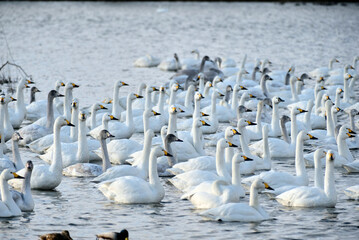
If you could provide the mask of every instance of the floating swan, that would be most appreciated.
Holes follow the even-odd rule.
[[[334,169],[334,161],[335,159],[334,154],[330,149],[326,156],[326,168],[324,184],[324,189],[316,187],[301,186],[288,191],[281,194],[276,197],[276,200],[283,205],[287,206],[300,207],[335,207],[337,201],[337,197],[335,188]]]
[[[117,203],[125,204],[146,203],[157,203],[161,201],[165,196],[165,192],[163,187],[158,176],[157,169],[157,157],[165,155],[167,156],[170,155],[159,147],[155,147],[151,152],[150,156],[149,173],[149,182],[137,177],[131,176],[120,177],[113,181],[107,181],[103,183],[99,186],[99,190],[109,199],[114,201]]]
[[[250,198],[249,205],[245,203],[228,203],[215,208],[210,209],[200,213],[202,216],[218,221],[231,221],[252,222],[257,222],[269,219],[270,218],[266,211],[259,205],[258,196],[258,191],[265,189],[273,190],[267,183],[260,179],[258,179],[252,183],[250,191]]]
[[[98,126],[90,131],[89,134],[90,135],[94,138],[98,138],[100,131],[106,129],[104,130],[108,130],[108,125],[109,121],[114,120],[120,120],[113,115],[105,113],[102,117],[102,125]]]
[[[102,168],[100,165],[88,163],[89,162],[81,163],[77,163],[68,167],[64,168],[62,172],[64,176],[79,177],[96,177],[103,173],[107,171],[107,169],[111,168],[111,164],[109,158],[106,143],[106,139],[109,138],[114,137],[106,130],[101,130],[98,136],[100,142],[102,154]]]
[[[31,189],[51,190],[57,187],[61,183],[63,166],[62,165],[61,145],[60,138],[60,133],[61,127],[66,126],[74,126],[62,116],[60,116],[55,120],[54,127],[54,147],[55,145],[53,157],[51,165],[35,165],[32,172],[31,183]],[[12,180],[9,184],[18,189],[22,186],[20,182]],[[19,171],[18,170],[18,174],[22,174],[26,171],[23,169]]]
[[[327,77],[331,75],[330,72],[332,69],[333,71],[333,63],[339,63],[339,61],[335,58],[331,58],[329,62],[329,63],[328,67],[323,67],[314,69],[313,71],[309,72],[310,76],[314,78],[321,77]]]
[[[21,211],[26,212],[33,211],[35,205],[34,202],[31,191],[31,186],[30,184],[33,167],[33,165],[32,161],[27,161],[26,165],[26,169],[21,189],[21,192],[20,192],[13,190],[11,191],[12,197],[13,198],[15,202],[21,210]]]
[[[8,169],[5,169],[0,175],[0,187],[2,199],[0,202],[0,217],[8,217],[21,216],[21,211],[13,199],[11,194],[9,190],[8,181],[9,180],[15,178],[25,178],[20,176],[14,172],[12,172]]]
[[[153,67],[157,67],[160,63],[161,62],[160,59],[149,54],[146,54],[146,55],[135,60],[133,64],[136,67]]]
[[[352,186],[345,189],[344,192],[350,199],[358,200],[359,198],[359,185],[354,185],[356,186]]]

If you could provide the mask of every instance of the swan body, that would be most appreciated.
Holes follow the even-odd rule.
[[[160,59],[149,54],[146,54],[146,55],[135,60],[133,64],[136,67],[157,67],[160,63],[161,62]]]
[[[359,200],[359,185],[354,185],[356,186],[352,186],[345,189],[344,192],[350,199]]]
[[[215,208],[210,209],[200,213],[203,216],[214,220],[221,221],[230,221],[251,222],[257,222],[270,219],[270,218],[267,212],[259,205],[258,196],[258,191],[265,189],[273,189],[269,185],[262,180],[258,179],[251,184],[250,196],[250,200],[249,204],[243,203],[228,203]]]
[[[2,198],[0,202],[0,217],[8,217],[21,216],[21,211],[20,209],[13,199],[9,190],[8,181],[9,180],[15,178],[24,178],[13,172],[12,173],[9,169],[5,169],[0,175],[0,184],[1,196]]]
[[[157,157],[165,155],[168,155],[167,152],[163,150],[159,147],[155,147],[151,152],[150,156],[149,175],[149,180],[148,182],[140,178],[132,176],[126,176],[118,178],[113,181],[107,181],[103,183],[99,186],[99,190],[109,199],[121,204],[153,203],[157,203],[161,201],[165,196],[165,192],[163,187],[158,176],[157,169]]]
[[[329,150],[326,157],[326,165],[325,182],[324,189],[318,187],[314,187],[302,186],[288,191],[281,194],[276,197],[276,200],[283,205],[287,206],[300,207],[335,207],[337,200],[334,178],[334,156],[333,151]]]
[[[165,60],[161,61],[157,67],[162,70],[165,71],[176,71],[180,69],[180,63],[177,54],[175,53],[173,58],[169,58]]]
[[[332,69],[333,71],[333,63],[339,63],[339,61],[335,58],[331,58],[329,62],[329,66],[327,67],[323,67],[314,69],[313,71],[309,72],[310,76],[314,78],[321,77],[327,77],[331,75],[329,73]]]

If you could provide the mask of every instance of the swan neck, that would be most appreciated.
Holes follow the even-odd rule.
[[[107,148],[106,139],[101,139],[100,142],[100,144],[102,152],[102,171],[105,172],[106,172],[106,170],[112,167],[111,163],[110,162],[109,156]]]
[[[178,135],[176,134],[177,130],[176,126],[177,120],[177,114],[175,113],[170,113],[167,134],[171,134]]]
[[[193,123],[192,127],[192,131],[193,143],[194,147],[199,154],[204,155],[204,152],[202,138],[202,132],[200,128],[195,126],[195,123]]]
[[[170,95],[169,106],[174,105],[176,101],[176,97],[177,93],[174,89],[171,89]]]
[[[338,151],[339,155],[345,158],[350,162],[354,161],[353,155],[352,155],[351,151],[350,151],[346,141],[346,135],[340,134],[337,139],[338,141],[337,140],[338,147]]]
[[[330,104],[326,104],[326,109],[327,117],[326,121],[327,127],[327,136],[335,137],[334,132],[334,124],[332,115],[331,108]]]
[[[262,112],[262,104],[258,104],[257,108],[256,119],[256,124],[257,122],[256,129],[259,134],[262,130],[261,118]]]
[[[24,165],[21,159],[20,153],[19,151],[18,142],[13,140],[12,141],[12,146],[13,158],[16,171],[20,170],[20,169],[24,168]]]
[[[327,160],[326,163],[325,175],[324,184],[324,192],[325,192],[327,196],[331,201],[336,203],[337,196],[335,186],[334,166],[334,164],[332,161],[328,160]]]
[[[54,97],[53,97],[49,95],[48,97],[47,104],[47,119],[46,128],[51,131],[52,129],[53,131],[54,122],[54,118],[53,103]]]
[[[232,96],[231,105],[231,109],[234,111],[236,111],[239,105],[238,104],[238,90],[237,92],[236,88],[234,88]]]
[[[145,100],[145,110],[152,109],[151,93],[147,88]]]
[[[278,129],[280,128],[279,125],[279,119],[278,104],[273,104],[272,115],[271,125],[274,135],[280,135],[278,134],[280,130]]]
[[[70,130],[70,138],[74,143],[78,138],[78,133],[79,129],[78,126],[79,120],[78,118],[79,112],[78,108],[73,108],[73,111],[71,117],[71,123],[75,125],[76,126],[71,127]]]
[[[236,162],[234,161],[232,161],[232,185],[237,186],[241,186],[241,179],[240,168],[240,164],[236,164]]]
[[[216,169],[218,176],[222,177],[226,179],[230,179],[228,172],[226,170],[224,156],[224,148],[223,148],[217,144],[216,155]]]
[[[32,170],[26,169],[24,176],[24,179],[22,184],[21,191],[24,195],[31,195],[31,186],[30,184],[31,180]]]
[[[64,108],[64,115],[66,119],[71,119],[71,104],[73,96],[72,94],[72,90],[71,88],[67,88],[65,91]]]
[[[285,122],[283,121],[281,121],[280,124],[281,131],[283,136],[284,141],[288,142],[286,143],[291,143],[289,137],[285,124]]]
[[[234,154],[234,152],[233,148],[228,147],[228,148],[225,149],[225,161],[226,165],[230,165]],[[234,140],[228,140],[227,138],[227,140],[232,142]]]
[[[149,183],[152,185],[156,185],[160,184],[160,180],[158,175],[157,166],[157,158],[154,152],[151,152],[150,156],[149,171]]]
[[[36,101],[35,94],[34,90],[33,92],[32,90],[30,93],[30,105],[31,103]]]
[[[9,190],[9,187],[7,181],[1,177],[0,178],[0,185],[2,200],[3,203],[10,202],[8,201],[13,201],[11,194]]]
[[[189,110],[192,109],[193,111],[193,101],[192,103],[194,91],[193,92],[192,88],[189,88],[187,91],[185,99],[185,108]]]
[[[165,96],[165,92],[163,91],[161,92],[160,92],[158,104],[158,108],[160,113],[164,113],[164,108]]]
[[[294,101],[298,101],[297,88],[296,90],[295,81],[293,80],[291,80],[290,83],[291,92],[292,96],[292,100]]]
[[[132,128],[134,123],[133,122],[133,117],[132,106],[132,102],[133,102],[130,96],[130,94],[127,99],[126,108],[126,125],[130,128]],[[150,102],[150,97],[149,100]]]
[[[54,143],[53,143],[55,148],[54,149],[52,162],[50,167],[50,171],[54,173],[58,173],[58,174],[62,175],[62,171],[63,167],[62,158],[61,143],[60,134],[61,126],[55,124],[54,127],[54,136],[53,134],[54,139]]]
[[[323,174],[321,161],[320,157],[316,154],[314,156],[315,173],[314,171],[315,178],[314,183],[316,188],[317,187],[323,189],[324,189],[324,178]]]
[[[294,147],[296,143],[298,130],[297,129],[297,119],[296,119],[297,117],[293,110],[291,113],[291,143]]]
[[[169,167],[173,167],[177,162],[176,158],[173,151],[172,150],[171,144],[167,141],[166,140],[164,146],[166,151],[171,154],[172,154],[172,157],[167,156],[167,160],[168,160]]]
[[[259,205],[258,195],[258,191],[254,185],[252,183],[250,190],[250,195],[249,206],[253,207],[254,208],[258,209]]]
[[[299,134],[297,137],[296,148],[295,161],[296,175],[297,177],[301,177],[305,182],[305,185],[309,184],[308,183],[308,178],[304,162],[303,149],[304,147],[302,138],[302,134]]]
[[[20,82],[17,88],[17,91],[16,96],[17,100],[15,106],[15,112],[18,113],[23,113],[25,116],[26,110],[24,99],[24,85]]]
[[[262,132],[263,138],[263,145],[264,149],[263,154],[263,159],[269,159],[271,158],[270,153],[269,146],[268,135],[268,131],[263,130],[263,134]]]
[[[241,135],[239,135],[240,142],[242,150],[245,155],[251,156],[252,154],[250,152],[247,142],[247,132],[245,127],[240,127],[240,131]]]
[[[263,76],[262,77],[260,81],[260,86],[263,93],[266,97],[269,97],[269,94],[267,89],[265,75]]]
[[[344,75],[344,88],[343,97],[343,101],[344,103],[348,103],[349,101],[350,95],[349,97],[349,92],[348,81]]]
[[[118,119],[120,119],[121,115],[121,108],[119,102],[119,87],[115,84],[113,95],[112,110],[112,115]]]
[[[145,137],[145,141],[142,153],[142,160],[140,163],[138,167],[143,170],[146,175],[146,179],[148,177],[149,165],[149,157],[151,150],[152,141],[152,137],[150,135],[146,134]]]
[[[194,110],[193,119],[199,118],[200,116],[200,111],[201,109],[200,104],[200,100],[196,100],[195,98],[195,104],[194,104],[195,106]]]
[[[86,121],[84,120],[79,122],[79,127],[78,142],[78,146],[77,157],[78,161],[84,163],[88,163],[89,161],[89,152],[88,148],[87,137],[86,138],[87,132]]]
[[[356,128],[355,126],[354,117],[354,116],[350,111],[349,115],[350,123],[350,127],[354,132]]]

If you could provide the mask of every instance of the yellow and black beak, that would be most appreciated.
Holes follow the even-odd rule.
[[[105,110],[108,108],[102,105],[100,105],[101,110],[102,109],[106,109]]]
[[[36,83],[31,80],[26,80],[27,82],[27,84],[34,84]]]
[[[172,107],[171,110],[173,112],[177,112],[177,108],[176,107]]]
[[[201,116],[203,117],[206,116],[210,116],[208,114],[201,112]]]
[[[337,107],[336,108],[337,113],[338,112],[343,111],[341,108]]]
[[[209,126],[211,125],[206,122],[202,120],[201,119],[202,126]]]
[[[319,82],[324,81],[324,77],[320,77],[319,80]]]
[[[256,123],[249,121],[245,121],[249,124],[247,125],[258,125]]]
[[[61,81],[60,86],[64,87],[66,85],[64,84],[66,83],[62,82]]]
[[[142,98],[144,97],[138,94],[134,94],[136,98]]]
[[[334,159],[334,154],[332,153],[327,153],[329,154],[329,158],[332,162]]]
[[[29,88],[31,87],[27,84],[25,84],[25,88]]]
[[[77,102],[73,102],[72,105],[72,107],[76,107],[77,106]]]
[[[238,147],[238,146],[230,142],[228,142],[230,148],[231,147]]]
[[[264,182],[265,189],[271,190],[275,190],[274,189],[270,187],[267,183]]]
[[[199,94],[200,99],[203,99],[205,97],[201,94]]]
[[[79,85],[72,83],[73,88],[78,88],[79,86]]]
[[[157,112],[153,110],[152,111],[154,115],[154,116],[159,115],[160,115],[162,114]]]
[[[109,115],[111,120],[120,120],[112,115]]]
[[[244,161],[253,161],[253,159],[248,157],[244,155],[243,156]]]
[[[319,139],[318,138],[313,136],[314,135],[308,134],[306,135],[308,135],[310,139],[315,140]]]
[[[173,157],[173,155],[169,153],[165,150],[163,150],[165,156],[172,157]]]
[[[69,126],[74,127],[75,125],[70,122],[66,119],[65,120],[67,124],[67,126]]]
[[[297,108],[300,113],[309,112],[306,110],[304,110],[300,108]]]
[[[16,101],[18,100],[12,97],[10,97],[11,99],[11,101]]]
[[[240,86],[240,89],[243,90],[249,90],[245,87],[243,86]],[[252,94],[252,96],[253,96],[253,95]]]
[[[285,100],[283,100],[283,99],[279,97],[279,99],[278,97],[279,102],[285,102]]]
[[[185,112],[183,109],[179,108],[179,110],[181,113]]]
[[[321,86],[322,91],[323,90],[327,90],[328,89],[323,86]]]
[[[165,88],[164,87],[160,87],[160,91],[163,92],[165,91]]]
[[[339,60],[335,59],[335,62],[340,63]]]
[[[348,79],[350,79],[354,77],[350,74],[348,74]]]
[[[159,91],[159,89],[155,87],[152,87],[153,91]]]
[[[354,138],[356,136],[349,133],[347,133],[348,137],[350,138]]]
[[[15,172],[12,172],[12,173],[15,179],[16,178],[23,179],[25,178],[19,175]]]
[[[80,117],[81,117],[81,120],[85,120],[86,118],[86,114],[84,113],[82,113]]]
[[[353,129],[348,128],[347,127],[348,132],[352,134],[356,134],[357,133],[352,130]]]
[[[124,82],[121,82],[122,86],[127,86],[130,85]]]
[[[241,135],[236,129],[232,129],[233,134],[236,135]]]

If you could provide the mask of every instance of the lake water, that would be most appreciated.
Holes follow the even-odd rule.
[[[42,92],[37,95],[39,99],[44,98],[57,80],[73,81],[82,86],[74,91],[74,96],[80,100],[80,106],[85,107],[112,95],[112,86],[119,78],[131,85],[120,90],[123,97],[128,91],[135,91],[141,82],[159,85],[165,83],[172,74],[155,69],[134,68],[132,64],[135,59],[148,53],[164,59],[172,56],[176,52],[180,57],[190,57],[189,52],[196,48],[203,55],[232,57],[239,63],[246,53],[250,63],[257,57],[270,59],[273,63],[273,69],[286,69],[294,63],[298,73],[306,72],[318,67],[327,65],[330,58],[337,57],[343,63],[350,63],[359,50],[359,6],[354,4],[329,6],[267,3],[112,3],[52,2],[46,3],[0,2],[0,35],[1,63],[10,60],[22,66],[33,78]],[[60,186],[54,192],[33,191],[36,206],[34,212],[27,213],[20,217],[0,220],[0,239],[36,239],[40,234],[68,229],[73,239],[95,239],[95,234],[108,231],[120,231],[123,227],[129,230],[131,239],[199,239],[253,239],[303,239],[307,238],[356,239],[358,231],[359,207],[358,201],[349,201],[342,191],[347,187],[359,184],[358,175],[345,173],[341,168],[336,173],[336,186],[338,194],[338,203],[335,208],[313,209],[299,209],[287,208],[264,196],[260,196],[261,203],[274,219],[260,223],[223,223],[206,221],[193,209],[190,202],[180,200],[181,193],[168,183],[167,179],[162,179],[167,194],[161,204],[143,205],[118,205],[107,200],[90,180],[64,177]],[[275,161],[274,165],[276,169],[294,172],[292,159],[284,163]],[[22,159],[26,161],[32,159],[35,164],[42,163],[35,155],[26,149],[21,149]],[[314,169],[307,169],[312,180]],[[353,155],[358,159],[359,151],[353,151]],[[8,42],[11,54],[7,50],[5,36]],[[211,154],[215,153],[213,148],[205,150]],[[133,138],[140,140],[141,135],[137,134]],[[345,117],[340,117],[341,121],[347,121]]]

